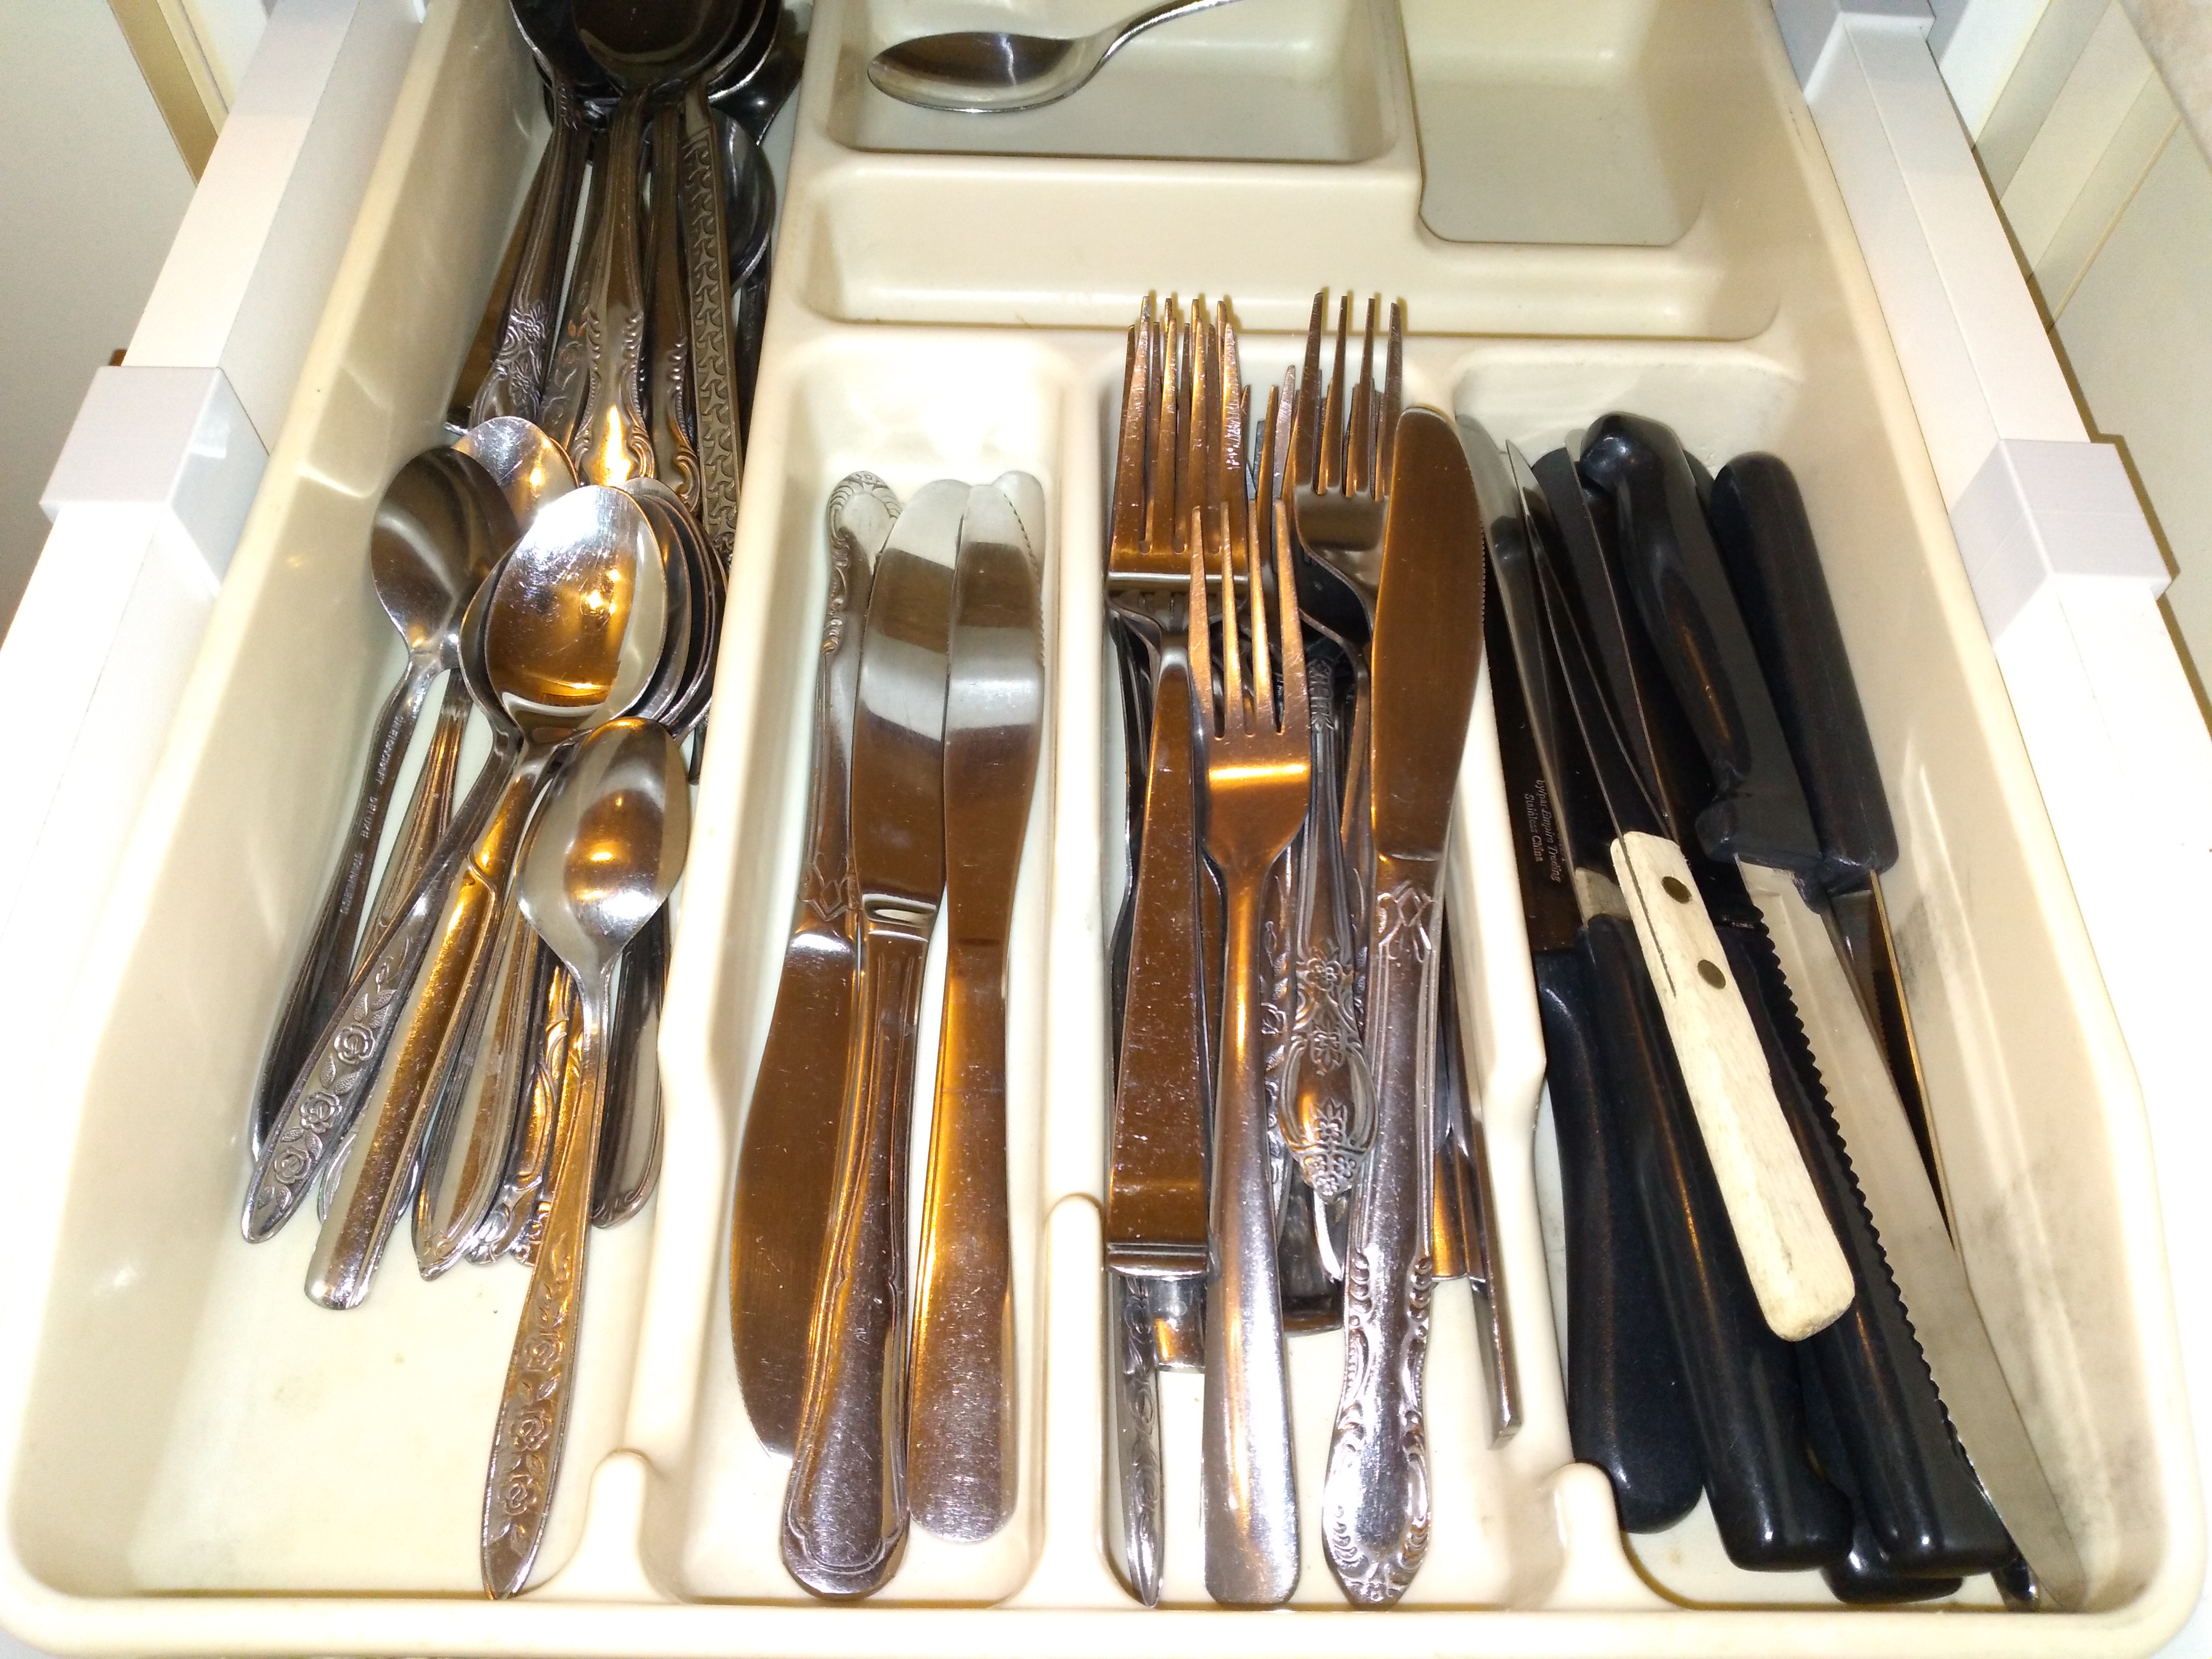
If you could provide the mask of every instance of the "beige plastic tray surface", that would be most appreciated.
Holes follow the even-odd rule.
[[[246,1094],[272,1006],[338,834],[363,729],[398,651],[375,608],[360,550],[384,480],[435,424],[527,169],[536,97],[498,0],[441,0],[432,9],[359,223],[42,1093],[11,1119],[25,1169],[0,1293],[1,1619],[25,1639],[60,1652],[1170,1654],[1837,1652],[1966,1655],[2148,1652],[2194,1601],[2201,1541],[2139,1097],[1961,569],[1851,233],[1759,0],[1279,0],[1167,29],[1115,63],[1063,115],[961,130],[1002,153],[933,153],[920,117],[878,107],[858,69],[874,44],[981,15],[978,9],[822,1],[799,113],[730,606],[661,1048],[670,1097],[664,1184],[629,1226],[594,1237],[585,1376],[546,1580],[526,1599],[481,1599],[474,1540],[486,1437],[524,1282],[520,1268],[420,1284],[402,1242],[368,1304],[343,1316],[300,1296],[305,1229],[248,1247],[236,1232]],[[1164,1388],[1169,1472],[1166,1603],[1139,1609],[1121,1592],[1103,1543],[1100,1202],[1106,1103],[1103,937],[1117,854],[1119,738],[1101,641],[1102,481],[1109,464],[1124,329],[1146,290],[1233,295],[1255,382],[1291,362],[1315,288],[1348,282],[1407,300],[1408,394],[1480,418],[1499,437],[1547,449],[1610,407],[1656,414],[1717,463],[1752,447],[1796,470],[1824,554],[1899,820],[1903,855],[1887,885],[1976,1293],[2090,1574],[2092,1607],[2046,1619],[1961,1610],[1844,1611],[1812,1575],[1753,1576],[1723,1559],[1703,1510],[1669,1533],[1623,1545],[1600,1474],[1569,1461],[1539,1171],[1549,1163],[1541,1052],[1485,684],[1461,781],[1449,881],[1479,1103],[1492,1149],[1528,1425],[1505,1449],[1486,1445],[1472,1306],[1462,1286],[1440,1294],[1428,1393],[1436,1461],[1434,1543],[1401,1609],[1355,1614],[1341,1601],[1312,1537],[1290,1613],[1237,1613],[1205,1599],[1197,1560],[1197,1379]],[[829,487],[865,466],[901,489],[1034,473],[1047,500],[1048,737],[1021,878],[1009,1009],[1022,1456],[1012,1523],[964,1547],[915,1534],[903,1569],[872,1603],[831,1607],[808,1600],[776,1561],[782,1469],[752,1437],[735,1388],[725,1310],[732,1158],[763,1036],[793,890]],[[1333,1335],[1293,1343],[1296,1430],[1310,1511],[1324,1457],[1341,1346]],[[1334,125],[1270,124],[1278,82]],[[1117,131],[1188,153],[1134,160],[1110,150]],[[1589,131],[1547,145],[1547,124],[1565,110]],[[919,1076],[932,1075],[933,974]]]

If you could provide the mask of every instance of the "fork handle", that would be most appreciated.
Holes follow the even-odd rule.
[[[1266,1137],[1268,1118],[1260,1012],[1265,996],[1260,929],[1268,869],[1226,872],[1226,969],[1212,1146],[1203,1407],[1205,1580],[1212,1599],[1231,1605],[1275,1605],[1288,1600],[1298,1580],[1299,1547],[1282,1316]]]
[[[1430,1540],[1431,1496],[1422,1399],[1433,1275],[1431,1243],[1438,866],[1379,856],[1371,916],[1367,1046],[1376,1117],[1372,1146],[1353,1194],[1345,1278],[1345,1358],[1343,1379],[1322,1492],[1323,1538],[1331,1567],[1348,1596],[1366,1606],[1395,1603],[1419,1570]]]

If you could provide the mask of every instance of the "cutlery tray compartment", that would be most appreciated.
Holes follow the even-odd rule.
[[[1335,164],[1370,161],[1392,148],[1395,18],[1377,0],[1285,0],[1199,15],[1133,40],[1111,59],[1116,94],[1109,100],[1073,98],[1033,111],[1003,112],[985,120],[906,105],[879,92],[866,76],[871,58],[899,41],[944,31],[976,29],[1061,36],[1084,33],[1122,21],[1133,9],[1121,0],[1029,0],[1016,5],[967,0],[866,0],[844,9],[835,37],[817,36],[821,49],[837,52],[836,89],[829,124],[837,140],[858,150],[1138,158],[1193,158]]]
[[[249,1248],[237,1233],[245,1103],[277,993],[320,890],[375,700],[399,652],[365,573],[366,528],[385,483],[438,419],[526,181],[539,118],[525,58],[496,0],[432,7],[366,204],[21,1147],[0,1342],[1,1608],[25,1639],[61,1652],[1187,1655],[2147,1652],[2195,1598],[2187,1432],[2138,1097],[1842,207],[1760,0],[1626,1],[1590,13],[1587,63],[1527,62],[1428,0],[1295,0],[1298,40],[1374,31],[1371,111],[1352,89],[1332,159],[1130,161],[1077,144],[1029,155],[923,153],[855,110],[871,43],[1003,16],[820,0],[803,94],[705,765],[663,1027],[667,1154],[653,1208],[592,1246],[584,1393],[564,1464],[548,1581],[514,1601],[484,1601],[475,1529],[496,1391],[526,1279],[519,1267],[421,1283],[396,1239],[380,1283],[361,1310],[315,1309],[301,1294],[311,1224]],[[1146,290],[1228,293],[1263,389],[1297,353],[1311,294],[1325,282],[1408,301],[1408,398],[1474,415],[1534,457],[1613,407],[1671,422],[1710,463],[1765,447],[1796,471],[1899,819],[1904,856],[1887,883],[1973,1287],[2082,1550],[2089,1610],[2028,1617],[1839,1607],[1814,1576],[1744,1574],[1727,1565],[1702,1510],[1668,1534],[1624,1542],[1597,1471],[1570,1462],[1547,1242],[1543,1060],[1485,678],[1460,781],[1448,886],[1470,1083],[1486,1125],[1526,1426],[1488,1447],[1466,1286],[1439,1286],[1428,1387],[1436,1533],[1427,1563],[1401,1608],[1351,1613],[1319,1548],[1316,1503],[1341,1359],[1333,1335],[1295,1338],[1291,1353],[1307,1563],[1291,1612],[1217,1607],[1200,1587],[1196,1377],[1171,1375],[1162,1389],[1167,1437],[1166,1594],[1147,1612],[1111,1576],[1099,1205],[1110,1094],[1104,1007],[1120,734],[1102,626],[1105,490],[1128,320]],[[728,1329],[729,1195],[739,1136],[792,912],[825,582],[823,504],[835,482],[866,468],[908,495],[948,476],[986,483],[1009,468],[1042,483],[1047,714],[1009,975],[1010,1192],[1015,1207],[1020,1492],[1010,1525],[981,1546],[916,1532],[887,1590],[831,1607],[808,1598],[777,1559],[784,1466],[756,1442],[738,1395]],[[1628,193],[1552,212],[1532,191],[1559,82],[1662,175],[1671,212]],[[1131,48],[1064,116],[1106,132],[1206,41],[1278,38],[1270,3],[1193,20]],[[1674,38],[1721,40],[1692,96],[1650,91]],[[939,971],[925,988],[914,1176],[926,1156]],[[1519,178],[1445,181],[1497,144]]]

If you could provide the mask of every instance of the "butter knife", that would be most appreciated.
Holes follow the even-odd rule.
[[[973,1542],[993,1535],[1012,1517],[1016,1492],[1014,1328],[1006,1140],[1006,974],[1014,894],[1037,765],[1044,698],[1039,582],[1022,523],[1006,494],[988,484],[970,490],[960,534],[945,720],[947,960],[935,1095],[921,1228],[909,1379],[908,1497],[915,1520],[939,1536]]]
[[[1418,406],[1400,416],[1392,456],[1372,652],[1369,770],[1375,878],[1370,911],[1366,1045],[1376,1115],[1372,1147],[1354,1188],[1345,1279],[1345,1369],[1322,1496],[1322,1536],[1332,1570],[1353,1601],[1380,1606],[1397,1601],[1418,1570],[1430,1539],[1431,1498],[1421,1401],[1432,1284],[1431,1226],[1437,928],[1444,851],[1483,647],[1485,538],[1471,475],[1452,422]]]
[[[908,1529],[904,1468],[908,1145],[921,979],[945,878],[943,742],[952,569],[912,550],[912,512],[903,515],[876,570],[862,650],[852,767],[852,857],[860,902],[852,1026],[836,1166],[836,1200],[820,1269],[804,1406],[783,1516],[781,1557],[793,1577],[823,1596],[860,1596],[878,1589],[895,1571]]]
[[[741,1392],[757,1436],[769,1449],[788,1455],[796,1443],[818,1264],[830,1209],[842,1070],[834,1060],[847,1049],[854,950],[848,841],[848,785],[854,702],[860,670],[860,625],[867,605],[872,564],[899,514],[896,496],[872,475],[855,472],[833,489],[826,511],[831,570],[816,678],[810,822],[800,866],[799,895],[768,1036],[740,1139],[731,1234],[731,1326]],[[925,516],[957,515],[932,531],[949,542],[964,501],[932,486],[918,495],[915,507]]]

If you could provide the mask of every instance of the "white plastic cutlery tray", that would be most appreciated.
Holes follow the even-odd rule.
[[[476,322],[544,123],[500,0],[434,0],[356,228],[59,1042],[46,1094],[20,1104],[16,1155],[40,1174],[4,1221],[11,1285],[0,1302],[0,1470],[9,1495],[0,1615],[24,1639],[76,1654],[2115,1654],[2148,1651],[2196,1597],[2185,1516],[2197,1498],[2140,1098],[1855,242],[1764,0],[1258,0],[1146,35],[1054,109],[994,120],[931,115],[887,103],[865,81],[868,55],[896,37],[1021,15],[1055,33],[1088,27],[1124,0],[822,0],[814,7],[716,690],[660,1046],[668,1094],[664,1175],[636,1222],[594,1235],[584,1369],[542,1584],[514,1601],[483,1599],[475,1537],[489,1431],[526,1277],[515,1264],[422,1284],[399,1239],[362,1309],[332,1314],[300,1294],[311,1223],[251,1248],[240,1234],[245,1102],[358,769],[374,700],[399,660],[364,573],[368,525],[392,471],[435,441],[455,367]],[[1103,1546],[1106,1454],[1100,1205],[1109,1098],[1104,953],[1121,872],[1117,705],[1103,633],[1103,486],[1111,462],[1125,334],[1143,294],[1228,295],[1262,395],[1301,347],[1312,294],[1322,285],[1406,301],[1407,399],[1474,414],[1534,457],[1613,407],[1669,422],[1715,467],[1751,448],[1780,454],[1802,483],[1898,820],[1902,856],[1886,880],[1953,1200],[1973,1286],[2073,1531],[2092,1585],[2086,1612],[2027,1617],[1998,1611],[1986,1579],[1953,1603],[1881,1612],[1838,1607],[1814,1574],[1753,1576],[1731,1567],[1701,1509],[1671,1533],[1624,1542],[1603,1476],[1569,1458],[1544,1206],[1543,1059],[1485,680],[1460,781],[1448,902],[1526,1401],[1527,1425],[1488,1446],[1474,1319],[1463,1285],[1440,1286],[1428,1389],[1436,1528],[1425,1569],[1399,1607],[1357,1613],[1341,1599],[1320,1552],[1315,1505],[1339,1380],[1334,1335],[1293,1340],[1291,1363],[1306,1564],[1292,1609],[1241,1613],[1213,1607],[1199,1581],[1196,1377],[1163,1385],[1169,1474],[1164,1606],[1142,1609],[1121,1589]],[[980,1546],[952,1545],[915,1530],[897,1577],[862,1605],[814,1601],[784,1573],[776,1553],[785,1465],[754,1439],[730,1353],[727,1213],[738,1133],[766,1030],[800,855],[814,649],[828,572],[822,511],[833,483],[866,468],[901,491],[1014,469],[1043,484],[1048,729],[1017,902],[1009,1045],[1021,1498],[1012,1522]],[[932,1077],[939,973],[927,988],[920,1077]]]

